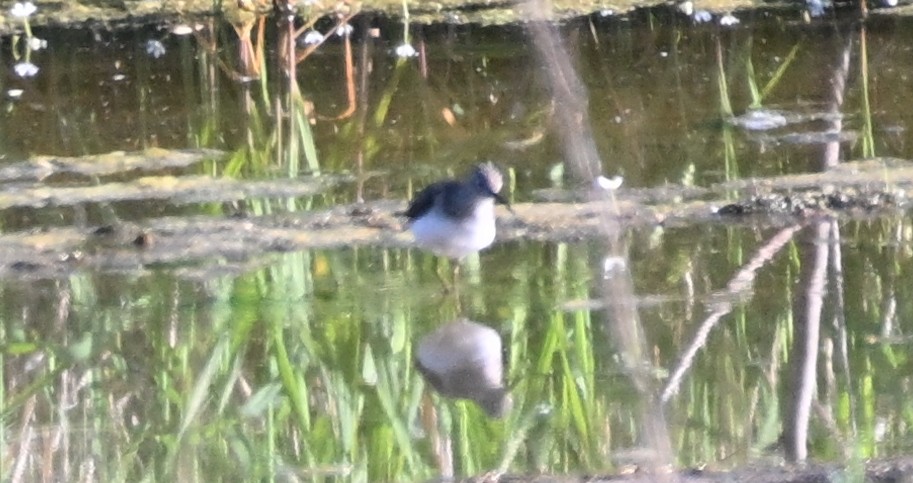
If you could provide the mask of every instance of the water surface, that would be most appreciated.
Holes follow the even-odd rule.
[[[3,478],[128,480],[339,479],[397,481],[489,472],[587,474],[614,472],[664,458],[645,433],[659,421],[676,465],[720,468],[797,458],[796,447],[776,444],[808,408],[808,458],[851,462],[909,452],[909,368],[911,226],[904,212],[872,217],[817,217],[620,229],[610,252],[604,238],[550,242],[523,240],[499,243],[463,264],[455,290],[446,290],[440,279],[451,277],[451,265],[413,248],[360,247],[204,257],[104,271],[78,270],[53,279],[28,273],[0,280],[3,374]],[[96,176],[56,174],[45,179],[4,181],[1,188],[97,186],[152,175],[229,177],[244,180],[298,179],[347,173],[352,179],[317,195],[194,202],[126,201],[4,209],[0,221],[5,236],[71,226],[86,230],[114,223],[197,216],[218,218],[304,212],[362,200],[404,199],[438,177],[461,174],[479,160],[492,159],[508,173],[513,202],[537,201],[548,188],[581,189],[562,159],[550,92],[533,49],[521,28],[425,27],[411,32],[424,57],[396,59],[402,26],[362,18],[352,39],[354,111],[346,92],[345,46],[335,37],[297,67],[303,104],[288,104],[272,30],[266,38],[267,82],[238,83],[238,43],[228,26],[214,20],[197,36],[176,37],[154,27],[127,31],[40,30],[50,47],[30,54],[39,71],[35,78],[16,78],[10,58],[0,82],[4,90],[23,88],[21,98],[6,97],[0,121],[0,157],[11,165],[32,155],[81,156],[119,150],[213,148],[228,153],[184,167]],[[821,170],[827,165],[873,155],[909,158],[909,21],[883,18],[860,27],[821,20],[806,25],[789,15],[748,14],[736,28],[721,28],[659,11],[625,18],[587,18],[562,25],[561,32],[587,90],[589,113],[605,175],[624,175],[623,189],[710,186],[723,181]],[[475,404],[434,395],[413,364],[415,344],[425,334],[461,316],[492,327],[501,335],[513,409],[502,419],[491,419]],[[781,112],[791,124],[764,132],[744,130],[728,121],[753,106]],[[615,315],[619,306],[637,308],[637,333],[622,341]],[[606,300],[607,285],[630,280],[634,296]],[[149,39],[161,39],[167,53],[155,59],[145,49]],[[818,135],[829,130],[850,135],[825,144]],[[381,27],[380,39],[364,35],[368,24]],[[275,123],[276,102],[292,113]]]

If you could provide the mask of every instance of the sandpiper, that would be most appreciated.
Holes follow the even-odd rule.
[[[500,418],[506,415],[512,407],[512,399],[504,382],[504,368],[501,336],[494,328],[466,319],[459,319],[443,325],[420,339],[415,352],[416,356],[415,361],[417,368],[431,386],[445,397],[474,400],[490,417]]]
[[[502,175],[492,163],[484,163],[476,166],[463,181],[449,180],[436,182],[423,189],[411,202],[405,214],[410,220],[410,227],[418,245],[436,254],[454,259],[461,259],[472,253],[477,252],[491,245],[496,233],[494,207],[495,201],[505,204],[510,210],[509,203],[499,193],[503,184]]]

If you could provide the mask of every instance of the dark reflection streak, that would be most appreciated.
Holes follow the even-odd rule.
[[[691,343],[682,355],[680,360],[673,372],[661,394],[661,402],[666,403],[671,397],[677,393],[682,379],[691,366],[694,357],[704,345],[710,332],[722,317],[730,313],[733,307],[729,300],[739,298],[741,294],[749,293],[755,280],[757,271],[764,266],[779,253],[803,226],[795,225],[782,230],[768,240],[766,244],[759,248],[750,261],[738,271],[734,277],[728,282],[725,290],[715,293],[712,298],[723,301],[711,305],[711,312],[700,325]]]
[[[791,369],[784,415],[784,438],[786,458],[791,462],[804,461],[807,457],[808,428],[810,417],[810,411],[816,385],[816,373],[821,316],[826,284],[827,264],[829,253],[828,239],[830,232],[830,222],[822,221],[811,226],[806,232],[803,245],[806,249],[800,254],[801,272],[798,291],[794,304],[794,342],[789,352]]]
[[[14,454],[10,456],[12,472],[10,482],[24,481],[23,475],[25,474],[27,464],[34,453],[31,449],[36,443],[35,439],[39,437],[36,433],[35,425],[31,423],[35,420],[37,400],[38,395],[31,395],[22,406],[22,410],[19,419],[22,423],[16,435],[18,442],[18,446],[14,452],[9,450],[6,450]]]
[[[359,50],[356,72],[358,76],[357,95],[357,109],[356,113],[357,139],[358,146],[356,154],[356,200],[359,204],[364,202],[364,168],[366,141],[365,135],[366,131],[365,125],[367,120],[369,94],[368,83],[369,74],[371,70],[371,58],[369,54],[373,41],[370,35],[363,36]],[[370,26],[370,19],[366,16],[362,19],[363,25],[362,31],[366,31]]]
[[[219,107],[220,99],[218,95],[219,87],[217,84],[218,79],[217,62],[216,49],[215,45],[209,46],[203,35],[194,31],[194,35],[198,42],[202,43],[204,47],[201,52],[206,74],[206,95],[208,95],[208,107],[210,111],[205,115],[210,119],[218,119]],[[207,19],[207,24],[206,31],[211,32],[215,31],[215,19]],[[210,37],[205,37],[211,39],[207,42],[213,42]]]
[[[829,112],[834,114],[828,123],[829,131],[835,133],[842,131],[842,117],[839,116],[844,100],[844,94],[849,67],[850,55],[852,43],[852,37],[847,34],[843,49],[841,51],[831,79],[831,92],[832,96],[829,106]],[[840,160],[841,143],[836,140],[825,144],[823,156],[823,168],[825,169],[837,166]]]
[[[431,448],[431,453],[434,458],[441,477],[445,479],[453,478],[454,474],[453,449],[453,444],[451,435],[445,431],[441,431],[442,423],[439,422],[438,414],[431,397],[430,392],[425,391],[422,397],[423,400],[422,405],[424,409],[420,412],[422,428],[427,432]]]
[[[215,19],[209,19],[204,29],[194,31],[193,34],[197,43],[202,49],[203,61],[206,66],[207,78],[207,92],[209,96],[209,102],[210,112],[206,113],[207,117],[214,118],[218,115],[219,91],[217,73],[220,71],[230,78],[236,80],[241,76],[225,63],[219,55],[219,48],[215,32],[218,32]],[[249,113],[249,107],[245,105],[246,112]]]
[[[67,329],[70,324],[70,315],[72,311],[72,287],[68,281],[62,281],[58,287],[58,294],[55,331],[62,335],[62,342],[63,346],[69,346],[71,332]],[[74,374],[76,370],[72,365],[61,366],[59,377],[59,400],[54,403],[58,408],[70,408],[76,406],[77,402],[72,399],[77,396],[71,393],[71,388],[76,387]],[[67,469],[72,468],[69,461],[71,436],[66,434],[58,434],[64,461],[62,467]],[[53,479],[49,469],[45,466],[46,470],[44,476],[46,482]],[[63,422],[56,430],[60,431],[67,425]]]
[[[419,42],[419,57],[420,69],[421,77],[426,80],[428,79],[428,70],[427,53],[426,44],[424,38],[420,38],[418,44]]]
[[[632,411],[642,423],[638,442],[650,452],[649,459],[641,462],[645,471],[652,472],[656,481],[672,481],[676,479],[674,475],[659,469],[673,465],[675,459],[664,414],[649,367],[647,344],[636,307],[632,277],[626,267],[630,266],[626,249],[619,239],[621,233],[616,219],[612,218],[613,208],[605,211],[600,220],[605,235],[607,259],[619,261],[613,265],[622,267],[605,276],[605,282],[602,286],[604,297],[610,307],[608,331],[612,336],[625,364],[629,378],[638,389],[639,403]],[[570,56],[554,25],[544,20],[550,17],[551,5],[548,0],[530,0],[527,4],[528,27],[554,102],[556,120],[553,124],[560,138],[566,163],[573,174],[588,185],[601,173],[601,164],[588,117],[588,104],[585,87],[571,64]],[[613,206],[613,200],[609,192],[602,192],[606,202]]]
[[[250,83],[244,83],[241,85],[242,109],[246,117],[247,122],[244,122],[246,138],[246,145],[249,149],[253,149],[255,145],[255,134],[253,129],[252,116],[254,106],[252,97]]]
[[[279,35],[279,44],[282,46],[280,50],[280,62],[282,63],[288,83],[288,92],[293,98],[299,94],[299,87],[297,81],[297,65],[294,54],[296,45],[295,26],[292,17],[286,16],[279,20],[280,24]]]
[[[832,274],[830,290],[835,296],[835,311],[832,322],[836,334],[838,338],[837,345],[845,382],[852,393],[853,380],[849,377],[851,373],[848,352],[848,340],[845,316],[844,282],[842,262],[841,236],[837,220],[830,220],[831,232],[830,266]],[[832,102],[829,109],[834,114],[839,114],[843,104],[846,82],[848,76],[853,39],[853,35],[845,35],[846,39],[838,61],[838,66],[832,77]],[[833,141],[825,145],[824,165],[828,167],[836,166],[840,157],[840,141]],[[829,130],[833,132],[842,132],[842,117],[838,115],[833,115]],[[849,402],[850,413],[855,414],[854,400],[850,397]],[[849,418],[852,432],[856,433],[855,418]],[[865,33],[864,27],[860,34],[864,37]]]
[[[288,126],[289,139],[285,142],[290,142],[292,137],[297,130],[295,125],[297,116],[292,113],[294,100],[299,94],[299,87],[297,81],[297,65],[294,58],[295,46],[295,27],[291,16],[285,16],[280,20],[279,37],[280,52],[279,61],[282,66],[287,84],[287,90]],[[283,96],[278,91],[274,97],[274,114],[276,125],[276,158],[281,158],[283,153],[290,152],[290,145],[283,145],[283,122],[286,117],[282,111],[283,107]],[[282,165],[281,159],[277,159],[277,165]]]
[[[816,392],[816,380],[822,312],[827,285],[827,271],[830,262],[835,266],[835,274],[843,274],[839,264],[839,251],[834,252],[831,248],[839,246],[839,228],[834,220],[822,220],[811,225],[806,233],[803,249],[800,254],[801,274],[794,306],[794,341],[790,353],[790,378],[788,382],[788,394],[785,402],[783,440],[786,459],[792,462],[804,461],[808,455],[808,434],[812,403]],[[848,35],[831,77],[831,112],[838,112],[842,106],[849,64],[851,39]],[[841,146],[837,140],[825,145],[821,164],[824,169],[835,166],[839,163]],[[842,295],[838,295],[838,308],[834,323],[837,324],[842,310]],[[837,294],[842,293],[842,276],[834,282]],[[842,121],[834,120],[831,128],[837,133],[842,127]],[[845,371],[848,366],[844,359]]]
[[[570,56],[554,26],[541,19],[552,9],[548,0],[530,0],[530,6],[534,20],[529,26],[538,55],[547,78],[547,83],[556,106],[555,112],[557,120],[554,124],[556,133],[561,137],[564,156],[576,176],[585,181],[591,181],[601,173],[600,160],[587,114],[588,110],[588,102],[585,96],[586,88],[580,80],[570,62]]]

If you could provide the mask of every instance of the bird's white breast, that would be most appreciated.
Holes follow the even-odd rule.
[[[461,258],[485,248],[493,243],[495,235],[494,199],[479,200],[470,216],[460,220],[449,218],[437,205],[428,213],[412,222],[411,229],[417,243],[422,247],[440,255],[455,258]]]

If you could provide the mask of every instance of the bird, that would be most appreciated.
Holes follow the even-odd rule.
[[[503,418],[512,408],[512,399],[504,382],[504,367],[501,336],[496,330],[488,326],[463,318],[446,323],[420,339],[416,348],[415,366],[427,382],[441,395],[450,398],[474,400],[491,418]]]
[[[409,225],[418,246],[440,256],[460,260],[491,245],[495,238],[496,229],[494,208],[497,201],[511,209],[506,199],[499,194],[503,185],[502,175],[491,162],[476,165],[463,180],[450,179],[436,182],[426,187],[413,198],[404,214],[409,220]]]

